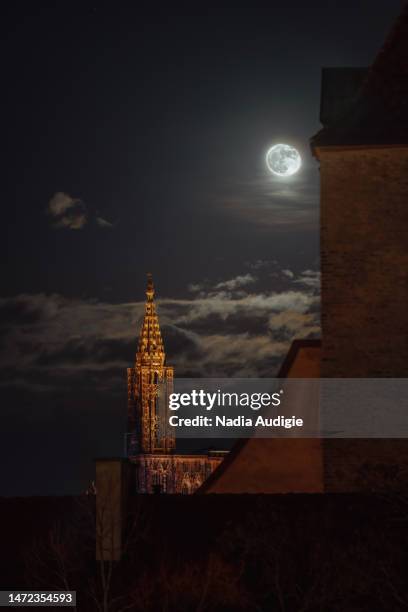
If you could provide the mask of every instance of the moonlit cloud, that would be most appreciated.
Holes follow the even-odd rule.
[[[316,289],[320,288],[320,271],[309,270],[305,270],[300,274],[298,278],[294,279],[294,283]]]
[[[308,280],[317,278],[317,272],[307,270],[290,278],[281,269],[280,274],[283,285],[280,290],[251,293],[257,279],[248,279],[245,274],[213,284],[198,282],[199,292],[189,299],[160,299],[157,304],[169,364],[174,365],[177,376],[274,376],[293,338],[317,337],[320,331],[318,314],[319,296],[316,283]],[[38,293],[0,299],[0,337],[3,341],[0,356],[0,384],[31,388],[33,393],[78,388],[105,390],[119,394],[124,393],[126,368],[133,363],[137,345],[137,339],[144,310],[144,302],[114,303],[68,298],[58,294],[49,295]],[[241,278],[239,291],[216,288]]]
[[[261,270],[267,268],[271,266],[277,265],[277,262],[274,260],[265,260],[257,259],[259,260],[245,262],[246,267],[253,270]]]
[[[188,290],[192,293],[197,293],[201,291],[204,287],[204,285],[202,284],[193,283],[188,285]]]
[[[224,188],[216,197],[217,203],[227,214],[238,218],[246,222],[268,230],[272,228],[282,230],[286,228],[302,230],[307,229],[316,230],[318,223],[319,197],[317,167],[307,167],[298,175],[284,179],[279,179],[263,173],[255,179],[232,183]]]
[[[56,192],[51,198],[48,204],[47,212],[52,219],[52,224],[54,228],[64,228],[74,230],[78,230],[83,228],[87,221],[87,213],[85,205],[80,198],[75,198],[64,192]]]
[[[86,205],[80,198],[76,198],[64,192],[56,192],[51,198],[47,207],[47,213],[51,219],[52,227],[59,229],[63,228],[73,230],[79,230],[83,228],[91,218],[93,219],[96,226],[102,229],[113,229],[115,224],[111,222],[96,211],[96,215],[89,212]]]
[[[273,334],[275,333],[281,338],[291,339],[295,337],[301,338],[314,337],[320,333],[320,326],[315,313],[300,313],[291,311],[287,311],[271,315],[268,321],[268,325]]]
[[[216,290],[219,289],[235,290],[236,289],[247,285],[255,282],[257,278],[248,273],[244,275],[239,275],[232,279],[218,283],[215,287]]]
[[[194,283],[188,285],[189,292],[199,294],[198,297],[203,297],[211,295],[214,296],[224,296],[231,297],[231,291],[236,295],[244,295],[246,294],[239,289],[248,285],[256,282],[257,278],[252,274],[246,273],[224,281],[219,282],[214,285],[208,282]]]
[[[107,229],[110,229],[114,227],[114,224],[107,220],[99,216],[96,217],[96,222],[99,227]]]

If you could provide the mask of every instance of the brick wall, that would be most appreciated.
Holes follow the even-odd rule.
[[[408,377],[408,148],[394,147],[371,149],[337,150],[333,147],[319,151],[321,179],[321,257],[322,279],[322,358],[321,369],[323,377]],[[324,440],[325,490],[332,491],[368,490],[399,487],[408,481],[408,440]]]
[[[321,171],[321,256],[322,278],[322,377],[408,377],[408,148],[389,148],[342,150],[329,148],[320,152]]]

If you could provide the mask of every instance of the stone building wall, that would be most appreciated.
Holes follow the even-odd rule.
[[[362,377],[371,378],[408,376],[408,147],[389,146],[373,148],[364,147],[344,149],[333,147],[319,150],[321,182],[322,346],[321,377]],[[354,440],[339,439],[323,441],[325,491],[378,490],[404,486],[408,481],[408,439],[384,439]]]
[[[134,468],[134,482],[132,486],[133,492],[144,493],[191,494],[195,492],[218,466],[224,458],[226,453],[220,451],[203,455],[157,454],[141,454],[130,458],[130,463]]]
[[[321,308],[322,312],[322,356],[321,377],[408,377],[408,147],[374,147],[363,147],[344,149],[333,147],[319,149],[321,181],[321,254],[322,284]]]

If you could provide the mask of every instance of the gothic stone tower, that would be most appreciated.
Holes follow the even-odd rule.
[[[207,454],[175,454],[175,431],[168,425],[169,409],[169,397],[173,389],[173,368],[167,365],[159,323],[154,300],[154,289],[151,275],[148,275],[145,310],[136,354],[135,365],[127,370],[128,390],[128,417],[127,456],[134,468],[133,473],[136,493],[178,493],[189,494],[195,492],[223,459],[226,453],[211,451]]]
[[[135,366],[127,369],[128,387],[128,431],[131,437],[132,451],[138,453],[167,453],[174,449],[175,445],[174,433],[168,424],[168,398],[173,386],[173,368],[165,364],[166,357],[154,301],[154,288],[151,275],[148,275],[145,310],[144,318],[140,334],[138,348],[136,355]]]

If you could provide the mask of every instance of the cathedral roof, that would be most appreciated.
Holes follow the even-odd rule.
[[[146,294],[145,312],[139,338],[138,348],[136,356],[136,362],[143,365],[164,364],[165,356],[163,342],[157,313],[154,301],[155,292],[151,274],[149,274],[147,283]]]
[[[406,4],[379,54],[363,79],[356,96],[350,98],[350,102],[339,117],[335,117],[316,134],[311,140],[312,149],[322,146],[395,145],[408,144],[408,5]],[[342,88],[344,84],[344,69],[333,69],[332,80],[327,78],[328,74],[323,71],[322,90],[322,108],[327,107],[327,97],[332,98],[334,93],[334,79],[338,79],[339,90],[338,96],[342,96]],[[350,69],[350,79],[355,79],[357,69]]]

